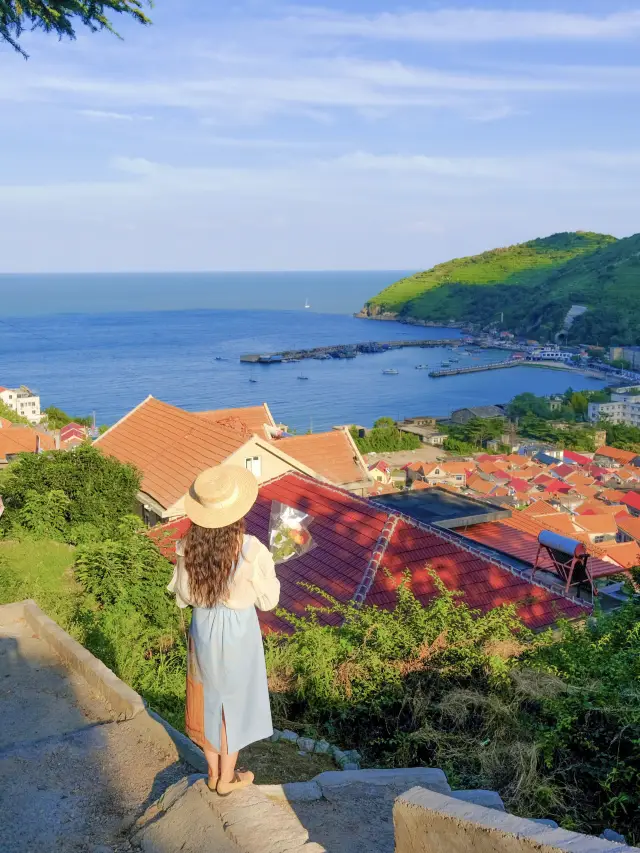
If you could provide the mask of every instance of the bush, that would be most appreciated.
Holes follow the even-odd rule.
[[[113,536],[124,517],[132,513],[140,481],[139,475],[134,468],[103,455],[99,450],[89,445],[84,445],[71,452],[53,451],[41,454],[24,454],[0,474],[0,493],[3,497],[6,511],[0,519],[0,529],[6,532],[22,528],[34,536],[72,542],[77,541],[77,532],[81,525],[92,525],[103,538]]]

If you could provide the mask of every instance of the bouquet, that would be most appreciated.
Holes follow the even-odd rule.
[[[284,562],[292,558],[302,556],[314,547],[314,542],[308,529],[313,517],[302,511],[279,502],[273,501],[271,510],[269,532],[269,542],[270,550],[276,564]]]

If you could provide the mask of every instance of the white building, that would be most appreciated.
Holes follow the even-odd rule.
[[[42,417],[40,407],[40,398],[25,386],[15,389],[10,389],[0,386],[0,399],[11,409],[21,416],[24,417],[32,423],[40,423]]]
[[[617,388],[611,395],[611,402],[603,403],[589,403],[588,410],[588,417],[591,422],[597,422],[604,418],[613,424],[622,424],[640,427],[640,396],[634,388]]]

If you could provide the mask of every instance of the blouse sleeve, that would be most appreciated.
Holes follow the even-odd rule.
[[[278,604],[280,593],[280,582],[276,575],[274,560],[266,547],[260,543],[260,548],[257,557],[253,563],[253,572],[251,580],[256,594],[256,606],[263,611],[273,610]]]
[[[184,564],[184,553],[182,543],[178,542],[176,546],[176,562],[171,580],[167,586],[167,590],[175,595],[176,603],[179,608],[183,609],[193,604],[189,599],[188,586],[188,581]]]

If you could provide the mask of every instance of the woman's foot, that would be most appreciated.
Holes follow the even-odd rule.
[[[209,774],[207,781],[207,785],[210,791],[216,791],[219,780],[218,776],[214,777]]]
[[[236,771],[233,780],[228,782],[221,779],[218,780],[216,789],[219,796],[227,796],[234,792],[247,787],[253,783],[254,779],[254,774],[250,771]]]

